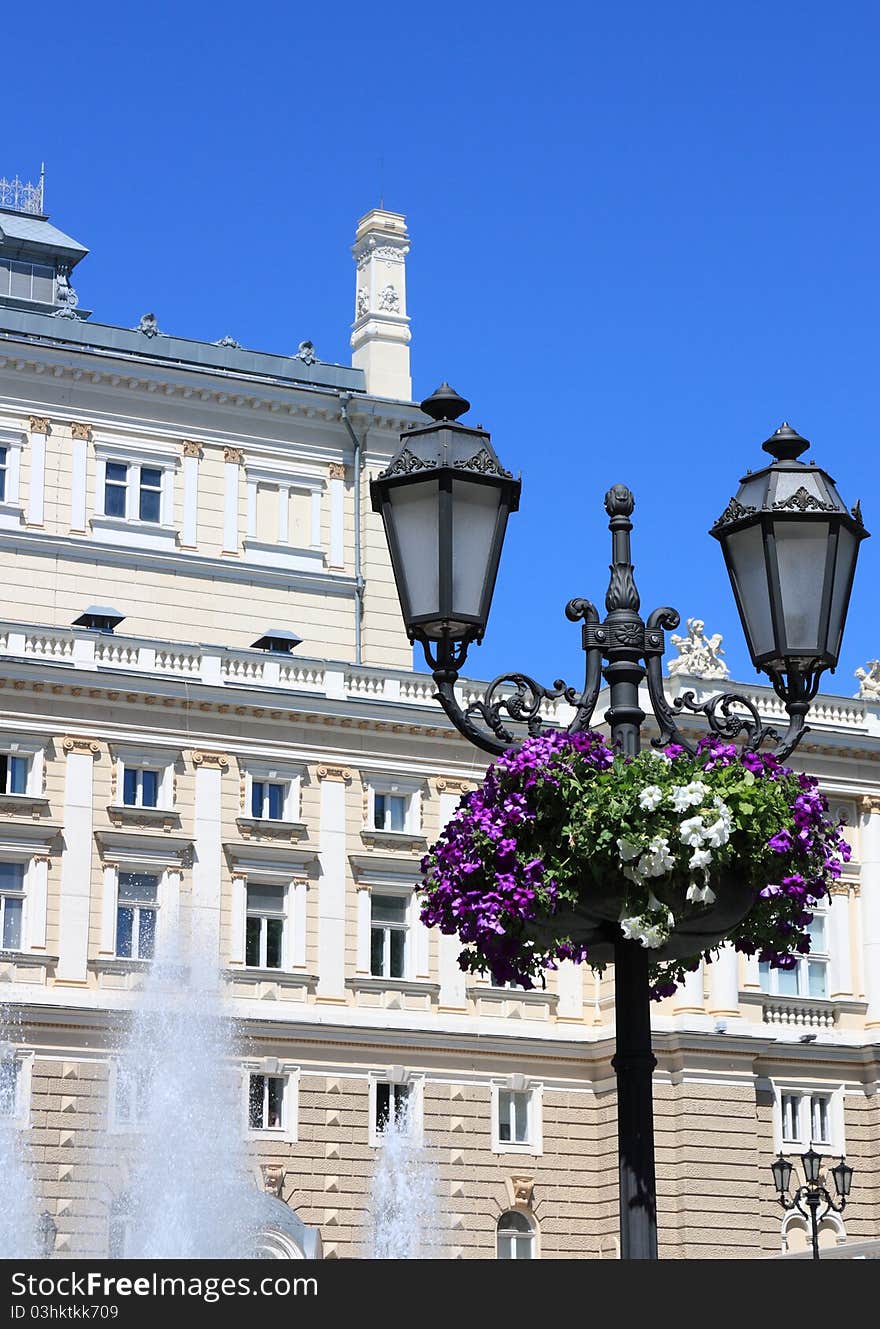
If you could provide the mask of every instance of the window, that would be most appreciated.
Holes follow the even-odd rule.
[[[831,1099],[829,1094],[786,1093],[781,1094],[782,1145],[830,1145],[832,1140],[831,1127]]]
[[[0,933],[3,951],[16,951],[21,949],[22,937],[22,924],[24,901],[24,864],[20,863],[0,861]]]
[[[122,518],[126,517],[126,502],[128,467],[122,463],[108,462],[106,466],[104,511],[105,515]]]
[[[54,302],[55,273],[53,267],[19,260],[0,259],[0,296],[10,295],[16,298],[50,304]]]
[[[0,1059],[0,1118],[8,1120],[13,1119],[17,1116],[20,1066],[15,1057],[6,1055]]]
[[[248,885],[247,890],[245,961],[246,966],[262,968],[283,968],[285,909],[285,888],[280,885]]]
[[[409,1124],[411,1085],[386,1082],[377,1082],[375,1088],[374,1131],[376,1136],[382,1135],[387,1127],[393,1114],[395,1125],[402,1126]]]
[[[160,524],[163,520],[163,497],[165,470],[160,466],[131,463],[115,460],[106,460],[104,466],[104,502],[103,515],[110,518],[137,520],[145,523]]]
[[[370,941],[371,945],[371,972],[373,976],[402,979],[406,976],[408,939],[408,915],[410,899],[399,895],[383,895],[372,893],[370,901],[371,915]]]
[[[0,447],[0,503],[6,500],[6,479],[7,457],[7,449],[4,447]]]
[[[251,791],[251,814],[253,818],[275,820],[284,820],[287,786],[281,783],[272,783],[261,780],[253,780]]]
[[[386,831],[402,831],[406,829],[408,799],[401,795],[376,793],[374,799],[374,827],[379,830]]]
[[[126,1063],[118,1063],[116,1070],[113,1105],[113,1118],[115,1126],[128,1128],[141,1125],[146,1121],[149,1109],[149,1100],[150,1078],[146,1068],[133,1066]]]
[[[116,943],[116,955],[121,958],[152,959],[154,955],[157,907],[158,879],[157,875],[121,871],[118,876]]]
[[[133,1220],[133,1209],[130,1197],[124,1196],[114,1201],[111,1207],[108,1228],[108,1258],[113,1259],[123,1259],[130,1255],[132,1242]]]
[[[26,794],[27,790],[29,758],[4,753],[0,753],[0,794]]]
[[[828,997],[828,968],[829,964],[828,941],[828,911],[817,906],[813,910],[813,919],[808,928],[811,941],[811,949],[808,955],[799,957],[793,969],[773,969],[767,961],[758,965],[762,990],[770,994],[786,997],[809,997],[823,999]]]
[[[500,1216],[497,1227],[497,1259],[535,1259],[535,1234],[533,1225],[523,1213],[516,1211],[508,1211]]]
[[[159,785],[159,771],[152,769],[142,769],[125,766],[123,772],[123,805],[155,809],[158,805]]]
[[[498,1138],[501,1143],[529,1144],[531,1137],[531,1094],[528,1090],[523,1092],[499,1090],[498,1097]]]
[[[253,1131],[283,1130],[285,1126],[285,1077],[261,1074],[250,1074],[248,1086],[248,1127]]]

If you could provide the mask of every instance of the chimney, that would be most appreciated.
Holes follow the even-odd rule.
[[[405,259],[410,247],[404,215],[373,208],[358,223],[353,253],[357,266],[354,322],[351,339],[353,367],[364,370],[367,392],[377,396],[408,401],[412,399],[409,344],[411,337],[406,309],[406,286]]]

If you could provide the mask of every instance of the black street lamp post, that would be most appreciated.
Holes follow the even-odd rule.
[[[712,732],[727,739],[743,737],[748,751],[774,740],[778,757],[790,754],[806,730],[805,717],[824,670],[836,666],[859,545],[866,534],[858,506],[850,513],[824,470],[797,460],[809,443],[784,424],[764,446],[773,462],[753,476],[750,472],[711,532],[722,545],[752,659],[768,676],[789,713],[789,727],[782,737],[762,723],[754,703],[739,694],[723,694],[697,705],[691,692],[668,704],[661,675],[666,633],[681,621],[675,609],[663,606],[642,619],[630,548],[634,497],[625,485],[614,485],[604,499],[613,543],[605,619],[588,599],[571,599],[564,612],[571,622],[581,622],[586,677],[580,690],[558,679],[550,689],[522,672],[500,675],[463,710],[454,690],[470,645],[483,639],[509,514],[518,508],[521,485],[500,463],[486,431],[457,423],[470,404],[445,384],[420,405],[431,422],[403,432],[399,452],[371,484],[372,507],[382,516],[409,640],[420,642],[437,686],[437,699],[456,729],[477,747],[496,756],[519,742],[510,720],[534,735],[542,731],[541,709],[546,701],[563,698],[575,709],[568,733],[589,727],[605,676],[611,699],[605,715],[614,744],[625,754],[638,754],[644,714],[639,687],[645,681],[660,733],[656,746],[677,742],[693,755],[696,747],[676,723],[682,712],[703,713]],[[615,965],[616,1052],[613,1061],[617,1081],[621,1258],[657,1258],[651,1043],[648,951],[608,924],[601,950]],[[662,958],[683,958],[723,938],[751,906],[738,901],[727,918],[714,911],[715,932],[698,941],[683,939]]]
[[[843,1155],[835,1167],[830,1169],[838,1199],[832,1197],[821,1179],[822,1156],[811,1147],[801,1158],[805,1181],[788,1196],[794,1166],[780,1153],[770,1166],[780,1203],[785,1210],[790,1211],[795,1209],[810,1221],[812,1256],[815,1261],[820,1259],[818,1232],[820,1220],[832,1211],[839,1213],[843,1211],[850,1193],[854,1169],[847,1164]]]

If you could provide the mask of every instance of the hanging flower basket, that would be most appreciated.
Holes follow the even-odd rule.
[[[528,986],[564,958],[602,969],[621,936],[639,942],[651,952],[654,996],[667,995],[724,940],[778,968],[791,968],[809,948],[810,907],[826,895],[851,854],[812,777],[790,771],[770,755],[745,753],[715,738],[701,739],[695,759],[676,745],[630,758],[611,752],[600,734],[550,734],[528,740],[493,763],[479,788],[466,795],[424,862],[422,921],[466,943],[458,961],[463,969]]]

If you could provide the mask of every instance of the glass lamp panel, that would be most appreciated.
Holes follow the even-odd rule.
[[[858,552],[859,541],[853,533],[842,525],[838,532],[838,540],[828,628],[827,650],[832,659],[832,664],[836,664],[840,651],[848,604],[851,581]]]
[[[768,496],[772,504],[784,502],[803,489],[809,497],[823,503],[827,502],[827,493],[819,472],[812,468],[805,468],[794,471],[781,470],[774,473],[775,487]]]
[[[490,584],[494,581],[495,568],[490,566],[498,517],[500,490],[495,486],[456,479],[453,483],[453,557],[452,602],[454,615],[478,617],[483,609],[483,589],[488,580]]]
[[[824,653],[825,635],[822,630],[821,615],[830,526],[827,522],[779,520],[773,522],[782,614],[785,633],[785,654],[801,654],[812,656]]]
[[[772,653],[775,646],[762,531],[759,523],[728,534],[723,537],[746,635],[752,655],[756,658]]]
[[[415,619],[433,615],[439,619],[439,492],[436,480],[396,486],[389,491],[391,517],[399,561],[395,571],[399,586],[405,591],[409,617]]]

